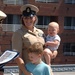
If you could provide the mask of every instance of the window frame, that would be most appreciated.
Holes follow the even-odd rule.
[[[65,3],[68,4],[75,4],[75,0],[65,0]]]
[[[35,2],[41,2],[44,3],[42,2],[47,3],[58,3],[60,1],[58,0],[35,0]]]
[[[64,29],[67,30],[75,30],[75,17],[65,17],[64,20]]]
[[[66,56],[75,56],[75,51],[71,48],[74,47],[75,47],[75,43],[64,43],[63,46],[63,54]]]

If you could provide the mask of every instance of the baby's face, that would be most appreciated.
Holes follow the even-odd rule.
[[[48,29],[48,33],[50,36],[54,36],[57,35],[58,31],[59,30],[57,26],[49,26]]]

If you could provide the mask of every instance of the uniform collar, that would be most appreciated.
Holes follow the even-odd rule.
[[[36,27],[33,28],[33,32],[30,30],[29,30],[24,26],[22,26],[23,31],[25,31],[26,33],[26,31],[34,33],[35,31],[36,33],[37,29]]]

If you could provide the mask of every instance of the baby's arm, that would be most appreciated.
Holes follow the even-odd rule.
[[[58,45],[59,43],[59,41],[57,40],[53,40],[55,41],[47,41],[45,44],[45,46],[52,46],[53,47]]]

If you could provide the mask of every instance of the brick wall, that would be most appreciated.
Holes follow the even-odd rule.
[[[64,0],[59,0],[59,3],[50,3],[46,4],[48,3],[43,3],[35,2],[35,0],[28,0],[29,3],[36,5],[39,9],[40,10],[38,14],[38,15],[49,16],[54,16],[59,24],[60,26],[60,33],[59,34],[61,38],[61,43],[58,50],[58,55],[53,61],[52,59],[52,64],[61,64],[72,63],[70,64],[75,63],[75,56],[64,56],[63,51],[63,43],[68,42],[75,42],[75,30],[64,30],[64,17],[67,16],[71,17],[75,17],[75,9],[74,11],[75,7],[75,4],[70,4],[72,5],[68,4],[64,4]],[[11,46],[12,40],[11,40],[13,32],[2,32],[1,28],[0,30],[0,48],[2,51],[3,52],[8,49],[11,49]],[[2,5],[0,1],[0,7],[1,5],[0,9],[2,10],[7,14],[19,14],[20,15],[21,14],[20,10],[20,6],[18,5]],[[47,30],[43,29],[43,30],[45,33],[46,35]],[[15,63],[14,60],[13,63]],[[11,62],[10,63],[12,66]]]
[[[0,72],[0,75],[3,75],[3,72]]]
[[[52,64],[74,64],[75,62],[74,58],[75,58],[74,56],[64,56],[63,51],[63,46],[62,48],[64,40],[67,41],[65,38],[66,36],[62,35],[61,34],[62,41],[59,47],[58,52],[58,53],[57,57],[53,60],[52,59]],[[3,52],[8,49],[11,49],[13,47],[11,46],[12,40],[11,41],[13,32],[2,32],[2,35],[0,35],[0,48],[2,51]],[[15,60],[12,61],[5,65],[18,65],[13,61]],[[47,31],[48,30],[43,29],[43,30],[45,33],[46,35]],[[69,39],[70,42],[70,40],[73,41],[71,40],[75,41],[75,39]],[[71,35],[73,36],[75,35]],[[69,36],[67,36],[67,37],[68,37]],[[75,37],[73,37],[73,38],[74,38]]]

